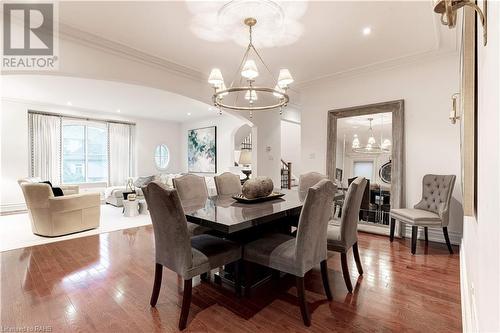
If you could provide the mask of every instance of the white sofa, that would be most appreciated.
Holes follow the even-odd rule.
[[[123,207],[123,192],[126,192],[126,185],[122,186],[116,186],[108,187],[105,191],[105,202],[114,206],[119,207]],[[154,175],[154,181],[159,181],[164,184],[169,188],[173,188],[173,184],[172,179],[182,176],[184,174],[158,174]],[[209,195],[216,195],[216,189],[214,180],[213,176],[205,176],[205,180],[207,184]],[[136,187],[136,194],[140,200],[143,196],[142,192],[140,188]],[[134,182],[139,178],[137,177],[133,178]]]

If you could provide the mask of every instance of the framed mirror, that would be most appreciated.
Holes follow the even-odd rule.
[[[155,148],[154,157],[155,165],[158,170],[166,170],[169,164],[170,158],[170,153],[168,148],[166,144],[160,144]]]
[[[475,15],[473,11],[464,11],[462,29],[462,42],[460,54],[460,72],[461,78],[460,91],[461,101],[460,105],[461,147],[462,176],[463,208],[465,216],[475,216],[477,197],[476,198],[477,164],[476,156],[477,144],[476,122],[477,108],[477,103],[476,96],[477,92],[476,53],[477,43]]]
[[[399,100],[352,107],[328,111],[327,166],[327,172],[330,179],[336,182],[338,188],[345,193],[351,181],[360,175],[367,179],[367,185],[361,206],[358,226],[359,230],[376,233],[389,234],[390,209],[404,207],[405,182],[404,177],[404,100]],[[396,224],[396,233],[400,235],[401,227]],[[339,201],[338,206],[343,206]]]

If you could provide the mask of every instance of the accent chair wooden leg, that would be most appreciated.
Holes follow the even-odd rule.
[[[154,308],[156,304],[158,299],[161,287],[163,266],[160,264],[156,263],[155,268],[155,275],[153,289],[150,301],[150,305]]]
[[[363,270],[359,254],[358,243],[356,242],[353,246],[353,251],[354,257],[356,264],[358,272],[361,275],[363,275]]]
[[[390,227],[390,242],[393,242],[394,238],[395,226],[395,219],[391,218]]]
[[[428,242],[428,227],[424,227],[425,241],[427,244]]]
[[[325,292],[326,296],[329,301],[333,300],[333,299],[330,287],[328,275],[328,271],[327,260],[323,260],[320,264],[321,270],[322,279]]]
[[[187,279],[189,280],[184,280],[184,287],[182,304],[180,317],[179,322],[179,330],[182,330],[186,328],[187,321],[189,313],[191,301],[192,293],[192,279]]]
[[[347,259],[347,253],[345,252],[346,253],[341,253],[341,262],[344,280],[349,293],[352,293],[353,288],[351,283],[350,276],[348,268]]]
[[[443,227],[443,232],[446,242],[448,249],[451,255],[452,254],[454,253],[450,242],[448,233],[447,228],[448,227]]]
[[[416,253],[417,238],[418,234],[418,226],[412,226],[412,231],[411,248],[411,253],[414,254]]]
[[[299,303],[304,325],[308,327],[311,325],[311,319],[309,309],[306,301],[305,294],[304,277],[296,277],[296,284],[298,296]]]

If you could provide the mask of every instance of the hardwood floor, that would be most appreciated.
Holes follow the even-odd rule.
[[[286,277],[279,281],[279,291],[274,282],[260,289],[249,298],[236,298],[234,291],[194,279],[192,304],[186,332],[393,332],[409,331],[434,332],[461,332],[461,320],[458,254],[450,255],[445,244],[429,243],[428,248],[419,240],[416,256],[410,255],[410,239],[396,240],[391,244],[388,237],[360,233],[359,250],[365,274],[359,278],[351,250],[347,258],[354,289],[353,295],[348,293],[341,272],[340,254],[332,253],[328,263],[330,284],[334,301],[328,302],[324,293],[319,267],[305,277],[306,296],[312,317],[312,327],[306,328],[303,324],[296,296],[295,279]],[[147,226],[1,253],[1,324],[3,328],[16,327],[50,326],[53,332],[122,332],[176,332],[182,297],[178,290],[182,285],[176,274],[164,269],[163,282],[156,309],[150,307],[149,303],[154,279],[154,256],[152,226]]]

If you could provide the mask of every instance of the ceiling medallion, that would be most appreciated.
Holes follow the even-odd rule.
[[[270,110],[279,108],[281,113],[288,103],[289,99],[287,92],[289,85],[294,81],[288,69],[280,69],[279,75],[277,81],[273,78],[273,74],[265,63],[253,44],[252,37],[252,27],[256,25],[257,21],[254,17],[249,17],[244,19],[244,24],[249,27],[249,43],[239,66],[236,74],[228,88],[226,86],[220,69],[216,68],[212,69],[208,81],[214,89],[214,93],[212,97],[213,105],[219,109],[220,115],[223,109],[227,109],[250,112],[250,117],[252,117],[254,111]],[[275,88],[254,86],[255,79],[260,75],[255,61],[248,58],[252,52],[255,54],[256,58],[265,68],[272,80]],[[238,72],[241,75],[237,83]],[[246,85],[242,82],[246,79]]]
[[[387,138],[383,141],[382,134],[383,131],[381,131],[381,136],[380,140],[381,144],[377,144],[372,126],[373,118],[368,118],[369,124],[370,122],[368,133],[368,140],[366,145],[361,145],[357,134],[355,134],[352,143],[352,150],[357,153],[374,154],[391,153],[391,141]]]

